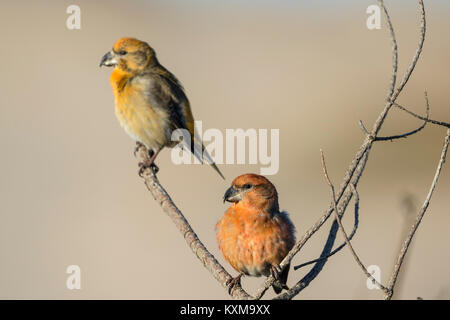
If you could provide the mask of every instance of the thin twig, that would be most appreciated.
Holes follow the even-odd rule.
[[[319,258],[318,261],[310,271],[299,281],[289,290],[280,294],[273,299],[276,300],[288,300],[294,297],[308,286],[317,276],[322,270],[328,259],[327,257],[331,251],[333,247],[336,236],[337,235],[338,227],[336,220],[334,220],[330,229],[329,235]]]
[[[387,293],[389,293],[388,289],[380,283],[369,273],[354,249],[345,230],[341,220],[337,206],[334,186],[331,181],[328,174],[324,156],[324,155],[321,149],[321,161],[324,174],[326,180],[330,188],[331,192],[332,199],[332,203],[334,207],[334,212],[335,218],[338,224],[345,241],[355,260],[360,267],[368,278],[375,284]]]
[[[417,1],[419,5],[420,25],[420,34],[418,46],[415,54],[401,82],[393,96],[391,100],[394,103],[396,99],[401,92],[408,81],[419,59],[422,52],[426,33],[426,18],[424,5],[422,0]]]
[[[349,240],[353,240],[352,239],[356,233],[359,223],[359,195],[356,189],[352,184],[349,185],[352,187],[354,198],[355,196],[354,205],[354,225],[351,233],[349,236]],[[327,259],[335,254],[345,247],[346,243],[345,242],[338,246],[337,248],[330,252],[330,254],[324,257],[318,258],[314,260],[309,261],[293,267],[294,270],[297,270],[311,264]]]
[[[359,120],[359,124],[363,132],[368,136],[370,136],[370,132],[367,130],[362,121],[363,120]],[[372,139],[375,139],[373,136]]]
[[[380,7],[382,7],[386,19],[386,23],[390,32],[391,39],[392,45],[392,69],[391,82],[387,97],[387,101],[391,100],[393,97],[395,88],[398,69],[398,47],[393,26],[388,12],[387,9],[384,4],[383,0],[378,0],[378,3]]]
[[[163,210],[171,219],[197,258],[201,261],[204,266],[214,277],[220,284],[228,290],[227,282],[233,278],[232,277],[207,249],[199,239],[187,220],[182,213],[176,206],[165,189],[161,185],[154,172],[149,169],[145,169],[142,175],[146,186]],[[230,294],[234,299],[252,299],[252,297],[239,286],[241,285],[235,285]],[[136,157],[142,162],[148,161],[149,159],[147,147],[141,145],[136,153]]]
[[[444,144],[439,162],[431,185],[428,194],[422,207],[418,214],[409,234],[405,240],[403,245],[399,253],[394,269],[390,278],[388,286],[389,292],[385,295],[385,299],[390,300],[393,295],[395,285],[403,262],[406,254],[413,238],[425,214],[430,202],[442,169],[443,165],[445,162],[448,148],[450,141],[450,129],[448,129],[444,142]]]
[[[394,106],[404,111],[413,116],[426,122],[449,128],[450,128],[450,123],[429,119],[425,117],[423,117],[415,113],[400,105],[396,103],[394,103]]]
[[[391,141],[402,138],[407,138],[407,137],[419,132],[420,131],[425,127],[428,122],[430,111],[430,109],[428,97],[426,92],[425,91],[426,109],[426,118],[424,119],[424,123],[419,127],[416,129],[403,134],[390,136],[382,137],[378,136],[374,138],[374,141]],[[369,134],[362,121],[360,119],[360,125],[365,134]]]

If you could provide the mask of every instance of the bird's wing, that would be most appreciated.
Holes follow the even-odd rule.
[[[213,167],[214,170],[224,179],[224,177],[215,164],[213,159],[205,149],[200,136],[195,131],[194,120],[189,101],[180,82],[178,80],[172,73],[163,67],[161,66],[157,69],[156,73],[159,78],[159,84],[160,88],[158,92],[161,96],[161,100],[166,102],[166,107],[169,114],[171,126],[171,130],[182,129],[188,129],[191,139],[189,144],[185,141],[184,146],[191,151],[202,164],[204,160]]]
[[[150,95],[155,100],[157,100],[157,106],[165,110],[169,115],[171,128],[172,130],[179,129],[187,129],[192,136],[194,132],[194,122],[188,99],[181,84],[174,75],[162,66],[161,65],[152,70],[152,77],[155,79],[152,85]]]

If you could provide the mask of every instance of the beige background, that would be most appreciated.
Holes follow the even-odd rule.
[[[313,6],[304,1],[194,1],[75,1],[81,8],[81,30],[71,31],[66,28],[66,8],[72,1],[27,1],[2,3],[0,13],[1,46],[0,55],[0,148],[0,298],[127,299],[228,299],[227,294],[194,257],[177,231],[146,190],[138,176],[136,162],[132,154],[134,143],[120,128],[114,115],[112,93],[108,81],[111,70],[98,67],[99,59],[120,36],[132,36],[148,41],[157,51],[160,61],[182,81],[192,104],[195,117],[203,122],[203,128],[280,128],[280,171],[270,178],[278,188],[281,208],[288,210],[301,236],[329,205],[330,197],[320,166],[319,148],[325,152],[331,177],[337,185],[363,138],[358,122],[361,118],[369,128],[383,106],[391,65],[390,44],[387,29],[370,31],[365,27],[366,9],[374,1],[316,1]],[[445,129],[431,126],[407,140],[376,144],[359,187],[361,198],[360,227],[353,244],[367,265],[378,264],[382,271],[382,281],[386,282],[404,230],[409,202],[413,215],[424,200],[440,155]],[[398,298],[450,299],[449,205],[450,169],[446,164],[429,210],[413,243],[398,291]],[[159,177],[204,243],[232,274],[236,274],[220,255],[215,239],[214,225],[228,206],[220,200],[233,177],[246,172],[258,172],[259,166],[233,165],[219,166],[227,178],[224,182],[207,166],[176,166],[170,162],[170,153],[165,149],[158,158]],[[433,118],[449,121],[450,6],[448,1],[427,1],[428,33],[421,61],[399,101],[419,113],[424,113],[423,90],[428,89]],[[323,272],[298,298],[305,299],[378,299],[382,292],[366,289],[364,276],[346,250],[328,262]],[[418,28],[416,2],[387,0],[398,36],[401,73],[405,70],[415,50]],[[421,123],[394,109],[382,131],[385,136],[416,128]],[[328,221],[295,259],[295,264],[314,258],[319,254],[330,225]],[[82,289],[71,291],[66,288],[66,266],[78,264],[82,271]],[[244,278],[243,286],[253,293],[264,280]],[[307,270],[290,273],[289,285],[295,283]],[[350,229],[353,219],[347,214],[344,224]]]

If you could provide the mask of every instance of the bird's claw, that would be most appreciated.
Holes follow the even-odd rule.
[[[280,276],[281,270],[279,266],[280,265],[272,265],[270,269],[270,272],[273,278],[277,281],[281,280],[280,279]]]
[[[282,270],[281,269],[279,265],[272,265],[270,269],[270,272],[275,281],[276,282],[284,289],[289,290],[289,288],[286,284],[281,282],[280,275]]]
[[[146,169],[150,168],[154,174],[158,174],[159,170],[158,166],[153,162],[154,158],[153,155],[156,153],[151,149],[148,150],[148,155],[149,159],[143,161],[138,163],[139,169],[138,173],[140,177],[143,177],[143,174]],[[138,141],[136,141],[136,146],[134,150],[134,154],[136,157],[136,155],[143,146],[144,148],[144,144]]]
[[[226,284],[228,287],[228,293],[231,295],[232,290],[237,286],[241,286],[241,280],[242,274],[239,274],[238,276],[227,281]]]
[[[140,162],[139,164],[138,162],[139,169],[138,173],[140,177],[143,177],[143,174],[145,170],[149,168],[149,169],[153,171],[154,174],[157,174],[159,170],[158,166],[156,164],[152,163]]]

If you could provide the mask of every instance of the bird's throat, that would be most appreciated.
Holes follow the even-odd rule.
[[[127,83],[133,76],[132,74],[119,68],[115,68],[111,75],[110,79],[110,83],[113,88],[114,89],[118,91],[122,91]]]

